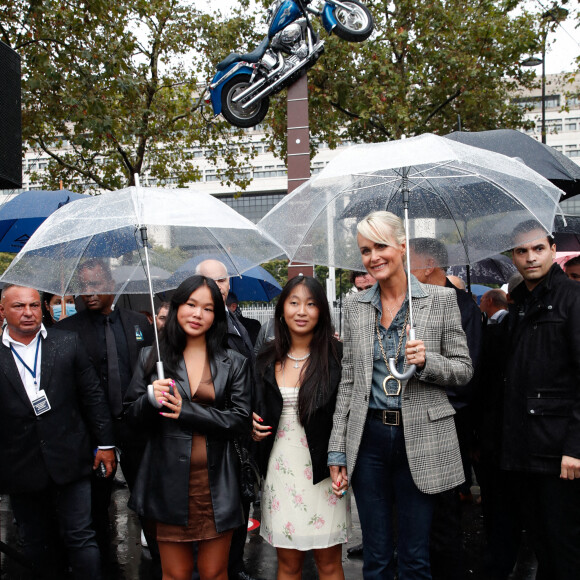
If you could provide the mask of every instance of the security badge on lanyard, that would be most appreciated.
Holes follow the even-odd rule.
[[[24,366],[26,371],[33,377],[36,390],[36,397],[31,401],[36,417],[51,410],[50,404],[44,390],[38,390],[38,382],[36,377],[37,373],[37,368],[40,340],[40,336],[38,336],[33,370],[31,369],[17,352],[11,344],[11,351]]]

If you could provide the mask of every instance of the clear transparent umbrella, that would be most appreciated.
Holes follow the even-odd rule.
[[[77,273],[80,266],[88,259],[100,259],[111,269],[112,275],[134,293],[149,293],[153,308],[153,293],[174,288],[193,272],[176,273],[182,265],[199,256],[220,260],[225,264],[229,275],[239,275],[249,268],[284,253],[268,234],[261,232],[253,223],[213,196],[191,189],[173,189],[130,187],[126,189],[76,201],[61,208],[51,215],[36,231],[2,276],[2,282],[29,286],[58,295],[86,294]],[[166,272],[168,277],[149,274],[152,266],[157,273]],[[116,293],[120,288],[114,288],[110,293]]]
[[[159,268],[151,280],[154,293],[174,288],[192,272],[186,270],[182,276],[174,274],[188,261],[199,256],[221,260],[233,277],[256,265],[278,256],[283,252],[270,236],[260,231],[253,223],[213,196],[191,189],[173,189],[132,187],[77,201],[63,207],[49,217],[38,229],[2,276],[4,282],[24,284],[59,295],[85,293],[76,274],[78,266],[91,257],[101,259],[110,267],[114,278],[123,284],[128,284],[131,293],[149,293],[141,228],[146,228],[148,255],[151,267]]]
[[[257,225],[264,231],[275,237],[292,261],[361,270],[362,264],[356,241],[356,225],[363,217],[376,210],[387,210],[405,219],[407,240],[420,237],[437,238],[447,245],[456,245],[458,249],[451,261],[438,265],[444,267],[474,263],[512,247],[512,232],[519,223],[533,218],[543,230],[551,231],[561,191],[537,173],[522,163],[497,153],[469,146],[429,134],[417,137],[396,141],[351,147],[332,160],[323,171],[280,201]],[[489,236],[491,226],[504,217],[506,227]],[[410,305],[411,334],[413,331],[413,313]],[[407,256],[407,267],[412,267]]]
[[[320,264],[360,271],[362,264],[356,241],[356,223],[373,210],[388,210],[404,218],[404,191],[408,194],[408,232],[410,238],[435,237],[454,249],[446,266],[472,264],[511,248],[513,229],[522,222],[533,218],[545,231],[551,231],[561,191],[526,165],[508,157],[432,135],[427,135],[383,143],[352,146],[332,160],[323,171],[280,201],[258,224],[263,231],[275,237],[292,260],[309,264]]]

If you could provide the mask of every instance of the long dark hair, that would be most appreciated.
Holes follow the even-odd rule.
[[[275,340],[266,344],[258,356],[257,363],[258,372],[263,374],[268,365],[277,362],[284,362],[289,351],[291,343],[291,338],[289,330],[284,319],[284,305],[294,289],[302,283],[310,293],[319,311],[319,318],[310,343],[310,356],[302,367],[300,374],[301,383],[298,399],[298,411],[301,424],[305,425],[315,412],[318,401],[324,401],[328,398],[330,391],[330,383],[329,362],[331,355],[339,363],[339,359],[329,306],[324,290],[320,283],[312,277],[304,276],[298,276],[288,281],[278,299],[274,316]]]
[[[51,293],[46,292],[42,292],[42,296],[41,305],[43,323],[46,328],[52,327],[54,325],[54,321],[51,314],[49,305],[51,300],[56,295]]]
[[[161,358],[168,375],[176,375],[179,364],[187,343],[187,335],[178,323],[177,316],[178,307],[186,303],[192,293],[202,286],[209,288],[214,306],[214,322],[205,335],[208,355],[210,361],[218,353],[224,350],[224,344],[227,328],[227,322],[224,302],[218,286],[213,279],[200,275],[195,275],[183,281],[175,291],[171,299],[165,325],[159,333],[159,342]],[[151,373],[155,365],[156,359],[156,349],[153,347],[147,366],[147,372]]]

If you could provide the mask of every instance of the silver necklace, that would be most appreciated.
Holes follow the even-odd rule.
[[[393,321],[395,317],[396,312],[395,314],[394,314],[390,307],[385,303],[387,302],[383,302],[384,305],[390,314]],[[405,294],[402,295],[395,299],[395,308],[397,303],[401,298],[404,298]]]
[[[286,388],[287,386],[285,380],[285,366],[284,362],[282,362],[280,363],[282,378],[282,387]],[[300,377],[299,377],[294,388],[297,388],[300,380]]]
[[[298,363],[304,361],[310,357],[310,352],[305,355],[306,356],[300,357],[295,357],[293,356],[289,353],[287,353],[287,357],[293,361],[295,361],[294,362],[293,368],[297,369],[300,368],[300,367]]]

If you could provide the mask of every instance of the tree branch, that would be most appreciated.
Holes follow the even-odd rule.
[[[63,158],[55,153],[53,149],[48,147],[41,137],[37,137],[33,139],[47,155],[53,159],[62,166],[76,173],[78,173],[91,180],[97,185],[103,189],[112,190],[113,188],[108,185],[94,173],[81,168],[68,162]]]
[[[204,99],[206,92],[207,87],[204,87],[204,89],[197,100],[192,105],[188,110],[188,111],[180,115],[178,115],[169,120],[169,124],[173,124],[182,119],[186,118],[200,108],[204,102]]]
[[[362,118],[361,116],[354,113],[345,109],[335,102],[330,101],[331,106],[332,106],[341,112],[349,117],[357,120],[361,120]],[[373,127],[381,132],[390,138],[391,138],[391,134],[381,123],[375,122],[370,118],[365,120]]]
[[[49,38],[39,38],[27,41],[17,45],[13,48],[16,50],[20,50],[34,44],[39,44],[45,42],[59,45],[68,50],[70,49],[70,46],[66,43],[60,40],[53,38],[47,37]]]
[[[421,123],[422,126],[426,125],[428,121],[432,118],[441,110],[458,97],[462,93],[462,89],[458,89],[443,102],[436,107]]]

